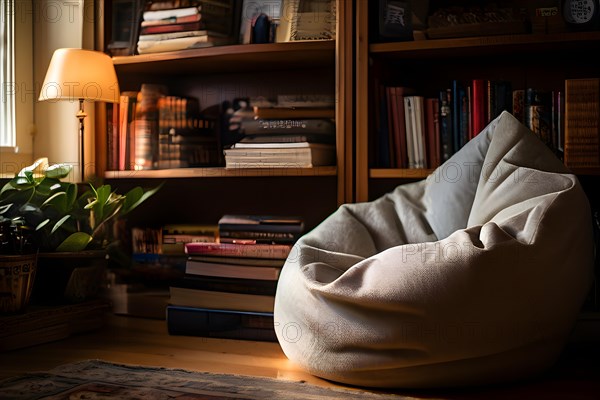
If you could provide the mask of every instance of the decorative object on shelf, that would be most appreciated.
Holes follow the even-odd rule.
[[[511,8],[497,7],[490,7],[450,7],[437,9],[428,19],[428,24],[427,35],[430,39],[481,36],[527,33],[527,26],[525,18],[523,14]]]
[[[113,63],[109,56],[101,52],[82,49],[68,48],[62,48],[55,51],[50,62],[39,97],[40,101],[55,100],[79,101],[79,110],[76,115],[79,121],[80,181],[85,181],[85,167],[84,120],[87,114],[84,110],[84,101],[91,102],[100,101],[114,103],[118,103],[120,99],[119,85]]]
[[[413,40],[413,31],[412,18],[411,1],[383,0],[379,0],[379,4],[378,35],[379,41],[402,41]]]
[[[568,26],[575,29],[588,30],[597,29],[600,21],[600,5],[598,0],[563,0],[562,9],[562,14],[564,19]]]

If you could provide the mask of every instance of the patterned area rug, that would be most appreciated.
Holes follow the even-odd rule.
[[[296,382],[270,378],[262,378],[237,375],[215,374],[157,367],[145,367],[112,363],[99,360],[89,360],[63,365],[46,372],[32,373],[0,381],[0,399],[13,400],[36,399],[78,399],[161,400],[165,399],[188,400],[222,400],[226,399],[253,400],[263,399],[274,400],[283,399],[288,400],[362,399],[367,400],[408,399],[412,397],[371,393],[362,391],[320,387],[303,382]]]

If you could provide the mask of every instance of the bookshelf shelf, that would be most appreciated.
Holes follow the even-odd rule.
[[[390,178],[413,179],[420,179],[425,178],[435,170],[433,169],[407,169],[385,168],[372,168],[369,172],[369,178],[382,178],[386,179]]]
[[[531,88],[543,93],[565,93],[565,82],[569,79],[598,77],[598,63],[589,57],[600,49],[600,30],[590,31],[567,31],[551,33],[527,33],[378,43],[370,34],[377,32],[378,16],[377,7],[364,2],[356,2],[357,33],[356,50],[355,139],[356,147],[353,167],[355,172],[354,201],[368,201],[404,182],[426,178],[433,170],[412,170],[395,168],[395,153],[390,152],[390,158],[379,156],[397,144],[392,134],[385,136],[386,126],[376,124],[387,115],[381,109],[390,93],[381,91],[390,87],[408,87],[424,99],[439,98],[441,90],[452,90],[453,84],[458,83],[468,92],[476,79],[491,82],[509,82],[512,90],[517,89],[521,91]],[[575,168],[572,172],[588,181],[594,181],[600,174],[600,168]],[[594,185],[589,184],[591,189],[585,191],[592,202],[599,197]],[[394,117],[387,121],[387,128],[393,126]]]
[[[476,54],[480,56],[509,54],[513,56],[517,53],[540,53],[550,51],[556,52],[566,50],[585,49],[590,50],[599,48],[600,32],[566,32],[568,33],[545,34],[523,34],[444,39],[422,40],[402,42],[382,43],[374,43],[369,45],[369,52],[373,57],[389,58],[400,57],[404,59],[409,58],[433,57],[440,58],[451,56],[457,57]]]
[[[120,171],[106,171],[104,176],[108,179],[141,179],[154,178],[158,179],[175,178],[221,178],[232,177],[236,178],[243,177],[282,177],[311,176],[315,177],[322,176],[335,176],[337,172],[335,166],[323,166],[325,167],[303,168],[252,168],[228,169],[219,167],[209,168],[183,168],[152,170],[144,170],[134,171],[130,170]]]
[[[236,72],[264,70],[281,70],[293,68],[322,67],[333,66],[335,62],[335,40],[330,40],[318,41],[233,45],[150,54],[113,57],[113,62],[118,73],[182,73],[193,73]]]

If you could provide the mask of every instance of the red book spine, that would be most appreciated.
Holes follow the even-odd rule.
[[[482,79],[473,79],[472,86],[473,93],[472,94],[472,131],[474,137],[481,132],[486,126],[487,115],[486,110],[486,81]]]

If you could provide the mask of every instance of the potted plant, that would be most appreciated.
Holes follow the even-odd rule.
[[[56,293],[58,288],[65,286],[64,296],[71,300],[82,300],[88,297],[92,288],[97,288],[102,267],[106,264],[107,249],[113,240],[111,233],[111,223],[129,213],[155,193],[161,185],[146,191],[138,186],[123,194],[116,193],[108,183],[96,187],[91,183],[80,193],[78,184],[62,181],[72,172],[72,166],[68,164],[59,164],[49,165],[47,158],[40,158],[32,165],[24,168],[0,190],[0,216],[13,221],[18,221],[31,232],[31,243],[39,250],[38,281],[43,282],[43,286],[36,284],[34,292],[47,299],[50,293]],[[85,264],[86,268],[80,268]],[[59,300],[54,296],[53,300]]]

